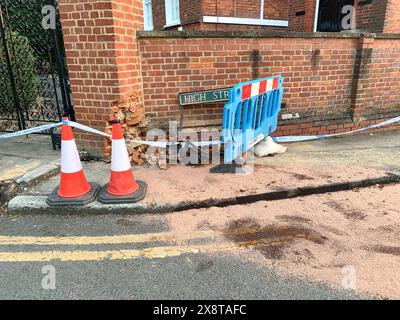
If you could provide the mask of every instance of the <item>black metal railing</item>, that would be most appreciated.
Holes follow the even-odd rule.
[[[60,121],[62,115],[68,113],[74,119],[73,107],[71,100],[64,48],[62,38],[61,26],[57,8],[57,0],[0,0],[0,131],[15,131],[35,126],[43,123]],[[54,13],[50,18],[56,22],[53,27],[45,28],[42,24],[47,12],[42,13],[42,8],[49,4],[55,10],[49,11],[50,15]]]

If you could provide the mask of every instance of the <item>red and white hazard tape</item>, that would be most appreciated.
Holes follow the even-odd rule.
[[[50,124],[41,126],[3,135],[0,136],[0,141],[11,138],[50,130],[65,124],[77,129],[109,138],[111,138],[110,135],[100,131],[78,123],[69,120],[65,120],[59,123]],[[308,141],[316,140],[341,136],[360,132],[400,122],[400,116],[394,118],[363,128],[347,132],[335,134],[312,136],[294,136],[274,137],[273,141],[278,143]],[[138,145],[146,145],[161,148],[167,148],[168,146],[179,145],[185,146],[188,142],[175,142],[153,141],[129,140],[129,142]],[[189,141],[191,145],[198,147],[216,145],[222,144],[220,141]],[[262,85],[262,88],[258,90],[263,90],[264,85]],[[273,84],[274,89],[275,84]]]

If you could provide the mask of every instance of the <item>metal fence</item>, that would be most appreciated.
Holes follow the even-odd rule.
[[[16,131],[32,127],[40,124],[59,121],[64,113],[68,113],[73,117],[73,108],[70,95],[68,76],[65,59],[65,52],[62,40],[61,26],[57,8],[57,0],[0,0],[0,131]]]

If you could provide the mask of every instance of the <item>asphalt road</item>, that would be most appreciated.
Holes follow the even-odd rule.
[[[0,217],[0,299],[356,299],[362,296],[317,282],[298,277],[283,276],[272,267],[267,267],[257,262],[257,252],[249,245],[236,252],[236,245],[230,241],[212,238],[214,230],[202,230],[212,234],[191,233],[184,244],[170,242],[175,234],[169,229],[167,216],[119,216],[111,215],[89,216],[5,216]],[[215,242],[221,243],[220,247],[215,248]],[[207,215],[209,210],[197,213]],[[161,247],[169,250],[156,249]],[[117,254],[123,252],[122,256]]]

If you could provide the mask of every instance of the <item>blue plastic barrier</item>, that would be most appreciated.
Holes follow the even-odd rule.
[[[225,153],[224,158],[224,163],[230,163],[245,153],[260,141],[267,137],[277,129],[279,111],[280,113],[283,94],[283,78],[280,76],[275,76],[239,84],[231,89],[229,102],[225,105],[223,119],[222,142],[224,146]]]

